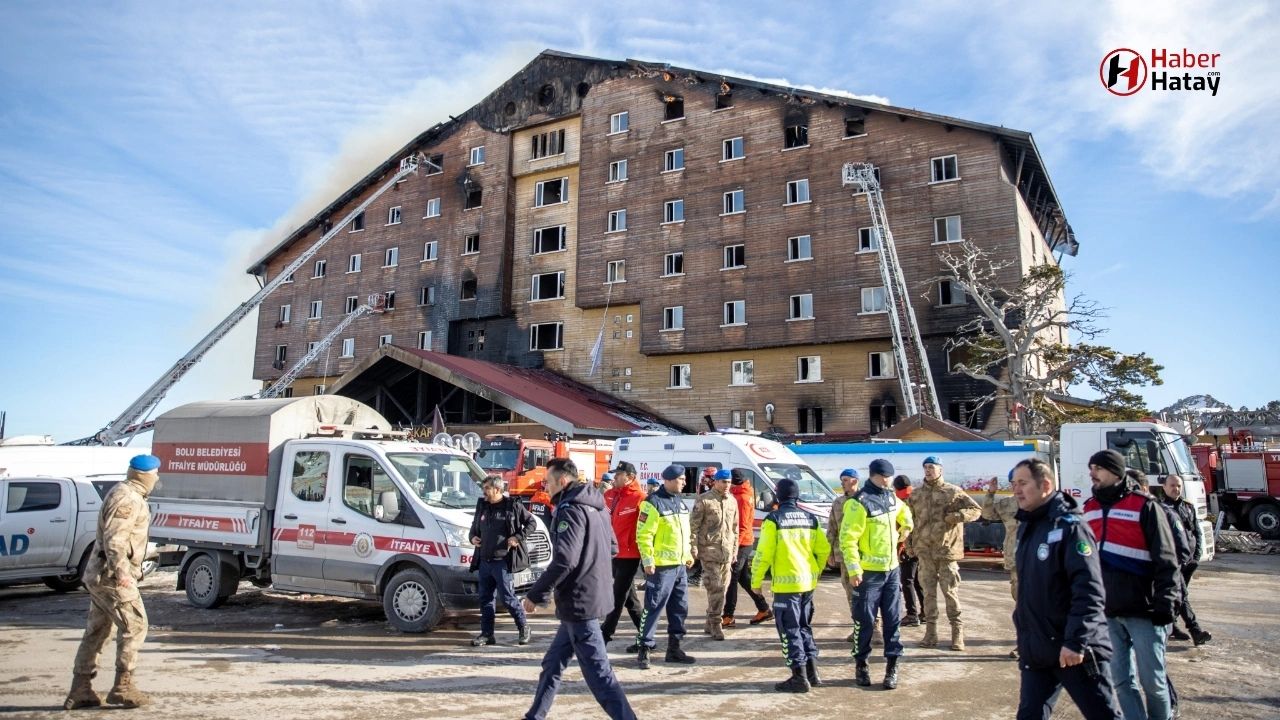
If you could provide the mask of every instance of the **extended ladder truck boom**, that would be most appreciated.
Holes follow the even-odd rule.
[[[302,371],[318,358],[346,328],[358,319],[369,313],[381,313],[385,311],[385,294],[374,294],[369,297],[368,303],[361,305],[349,314],[285,373],[270,386],[254,395],[247,396],[241,399],[269,399],[278,397],[301,375]]]
[[[842,185],[855,187],[855,195],[866,194],[874,230],[879,239],[879,263],[886,296],[886,303],[893,340],[894,357],[898,367],[898,377],[908,417],[920,413],[942,419],[940,407],[928,360],[888,222],[880,183],[874,166],[867,163],[847,163],[843,166]]]
[[[248,300],[238,306],[208,334],[198,342],[119,416],[94,436],[67,443],[71,445],[109,445],[148,429],[143,421],[157,406],[173,386],[177,383],[222,339],[242,320],[259,306],[265,299],[317,253],[323,246],[384,193],[408,176],[416,172],[420,162],[428,162],[419,153],[401,160],[398,172],[366,199],[354,208],[337,224],[273,278],[268,281]]]

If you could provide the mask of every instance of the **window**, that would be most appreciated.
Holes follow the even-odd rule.
[[[464,255],[477,254],[480,252],[480,239],[478,234],[469,234],[464,237],[464,246],[462,254]]]
[[[962,240],[961,229],[961,220],[960,216],[948,216],[946,217],[935,218],[935,243],[942,243],[957,242]]]
[[[794,320],[804,320],[813,319],[813,298],[812,294],[801,294],[790,296],[790,312],[789,319]]]
[[[432,346],[432,331],[429,330],[425,331],[419,331],[417,335],[417,349],[424,350],[430,350]]]
[[[730,416],[730,426],[736,428],[751,430],[755,430],[755,414],[754,410],[732,410]]]
[[[310,302],[308,319],[318,319],[322,317],[322,301],[318,300],[314,300]]]
[[[959,305],[964,305],[967,301],[963,288],[956,282],[949,280],[943,280],[939,282],[939,304],[944,306]]]
[[[845,118],[844,125],[844,137],[855,137],[866,134],[865,125],[865,117]]]
[[[891,352],[872,352],[868,354],[868,378],[890,378],[895,377],[894,360]]]
[[[283,281],[283,283],[293,283],[294,281],[294,273],[290,273]]]
[[[313,395],[317,396],[324,395],[327,391],[327,386],[324,384],[318,384],[313,387]]]
[[[608,219],[607,232],[617,232],[627,230],[627,211],[624,209],[609,211]]]
[[[977,403],[973,400],[958,400],[949,402],[948,413],[948,419],[953,422],[966,427],[973,428],[977,428]]]
[[[437,259],[438,253],[438,241],[429,241],[424,243],[423,258],[423,262],[433,261]]]
[[[683,252],[676,252],[674,253],[669,253],[664,256],[664,277],[669,276],[684,275],[683,258]]]
[[[808,137],[808,129],[807,125],[799,124],[791,125],[785,127],[784,148],[796,148],[808,146],[809,142]]]
[[[477,280],[473,277],[469,278],[464,278],[460,287],[460,300],[472,300],[476,299],[477,293]]]
[[[821,434],[823,431],[823,411],[821,407],[802,407],[797,409],[798,429],[798,433],[803,434]]]
[[[811,236],[807,235],[803,235],[788,238],[788,261],[796,261],[812,259],[811,248]]]
[[[746,325],[745,312],[745,300],[736,300],[725,302],[723,306],[723,313],[724,325]]]
[[[389,208],[388,214],[387,225],[401,224],[401,207],[399,206]]]
[[[11,481],[8,486],[8,491],[5,508],[6,513],[49,511],[58,509],[62,503],[61,486],[56,482],[24,481]]]
[[[754,360],[732,361],[731,372],[731,385],[754,385]]]
[[[621,182],[627,180],[628,160],[622,160],[614,161],[609,164],[608,177],[608,182]]]
[[[721,110],[733,107],[733,97],[731,92],[724,89],[728,87],[727,83],[726,85],[722,85],[722,92],[716,96],[714,110]]]
[[[485,164],[485,147],[482,145],[470,148],[469,162],[469,166],[475,166]]]
[[[441,198],[432,198],[427,201],[425,216],[427,218],[433,218],[441,216]]]
[[[866,227],[859,229],[859,252],[870,252],[880,250],[880,234],[876,228]]]
[[[678,223],[684,221],[684,207],[682,199],[677,199],[664,202],[664,223]]]
[[[745,157],[744,137],[736,137],[722,140],[722,162],[740,159]]]
[[[538,159],[550,156],[559,155],[565,153],[565,129],[558,129],[532,136],[532,159]]]
[[[723,251],[723,262],[722,269],[733,269],[745,267],[745,245],[740,244],[726,246]]]
[[[624,111],[610,116],[610,134],[614,134],[627,132],[629,128],[629,119],[628,112]]]
[[[957,155],[949,155],[949,156],[934,158],[931,161],[931,182],[935,183],[955,180],[959,179]]]
[[[443,154],[436,154],[431,156],[427,159],[424,174],[424,176],[428,176],[443,173]]]
[[[435,304],[435,290],[434,286],[423,286],[420,290],[418,304],[422,306]]]
[[[483,198],[482,188],[474,186],[467,188],[464,203],[464,209],[476,209],[482,207],[482,196]]]
[[[797,358],[797,383],[818,382],[822,381],[821,364],[821,356],[802,356]]]
[[[375,509],[383,492],[393,492],[399,495],[397,487],[377,461],[372,457],[352,454],[345,457],[343,496],[343,503],[353,510],[371,518],[375,517]],[[399,505],[404,508],[404,501],[401,497]]]
[[[897,420],[897,409],[895,405],[873,405],[869,407],[870,434],[876,434],[896,424]]]
[[[692,388],[691,375],[691,366],[687,364],[670,365],[669,382],[669,389],[684,388]]]
[[[355,353],[355,338],[346,338],[342,340],[341,351],[341,357],[347,358],[354,357]]]
[[[727,215],[745,212],[744,191],[740,189],[732,191],[725,192],[723,196],[723,214]]]
[[[352,219],[350,232],[359,232],[365,230],[365,214],[363,211],[358,214]]]
[[[809,182],[806,178],[801,180],[789,181],[786,187],[787,194],[786,204],[801,204],[810,202],[809,187]]]
[[[315,350],[319,343],[316,341],[311,341],[307,343],[307,352],[308,354]]]
[[[567,202],[568,188],[568,177],[553,180],[537,182],[535,186],[535,207],[540,207]]]
[[[881,287],[863,288],[861,292],[862,306],[862,313],[882,313],[887,311],[885,288]]]
[[[664,121],[670,121],[684,119],[684,105],[683,98],[679,96],[666,95],[663,97],[664,107]]]
[[[290,322],[291,318],[291,304],[284,304],[279,307],[279,322],[282,324],[286,324]]]
[[[562,251],[566,249],[566,226],[558,226],[534,229],[533,233],[532,254],[538,254]]]
[[[607,262],[606,283],[612,283],[625,282],[625,260],[616,260]]]
[[[683,306],[664,307],[662,330],[683,330]]]
[[[347,296],[345,300],[344,311],[347,315],[353,312],[359,307],[359,301],[358,296]]]
[[[392,344],[393,337],[391,334],[379,335],[378,347],[383,347]]]
[[[356,254],[352,254],[349,258],[347,273],[353,273],[360,272],[362,264],[362,255],[358,253]]]
[[[562,337],[562,323],[543,323],[530,325],[530,351],[549,350],[558,350],[563,348]]]
[[[684,169],[684,148],[677,148],[675,149],[666,151],[664,155],[664,167],[663,172],[672,172]]]
[[[317,260],[314,265],[312,278],[316,279],[325,277],[327,270],[327,260]]]
[[[383,294],[384,302],[383,308],[388,311],[395,309],[396,291],[392,290],[386,292]]]
[[[384,254],[384,267],[393,267],[398,266],[398,256],[399,252],[398,247],[387,248]]]
[[[550,273],[536,274],[532,276],[531,293],[531,300],[533,301],[564,298],[564,271]]]
[[[278,368],[282,368],[287,359],[287,345],[276,345],[274,353],[274,367]]]

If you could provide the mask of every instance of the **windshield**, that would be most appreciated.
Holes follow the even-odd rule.
[[[479,450],[476,454],[476,462],[483,468],[487,470],[513,470],[516,466],[518,455],[518,448],[488,448]]]
[[[1198,476],[1198,470],[1190,455],[1188,444],[1183,437],[1174,433],[1161,433],[1161,437],[1172,455],[1175,467],[1173,471],[1185,478],[1191,476]]]
[[[791,476],[796,480],[799,487],[799,501],[809,503],[830,503],[834,501],[834,495],[832,491],[811,468],[802,464],[787,464],[776,463],[760,465],[775,487],[778,480]]]
[[[449,508],[471,509],[482,496],[479,484],[484,477],[483,471],[470,459],[454,455],[418,453],[392,453],[388,458],[416,495],[429,506]]]

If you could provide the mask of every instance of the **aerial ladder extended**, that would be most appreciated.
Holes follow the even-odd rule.
[[[316,254],[326,243],[340,232],[382,195],[402,180],[416,172],[420,162],[428,162],[420,152],[401,160],[398,172],[394,175],[273,278],[265,283],[251,298],[238,306],[208,334],[198,342],[119,416],[95,435],[68,443],[68,445],[110,445],[150,429],[150,423],[144,422],[173,386],[177,383],[222,339],[242,320],[253,311],[273,292]]]
[[[846,163],[843,167],[842,185],[855,187],[855,195],[864,194],[867,198],[874,232],[879,240],[879,264],[886,297],[885,302],[893,338],[894,357],[898,370],[897,374],[908,417],[920,413],[942,419],[940,407],[927,356],[888,222],[881,186],[874,166],[868,163]]]
[[[300,376],[304,369],[317,359],[347,327],[366,314],[385,312],[385,295],[381,293],[370,295],[367,303],[360,306],[350,313],[323,338],[319,341],[285,373],[270,386],[256,394],[241,399],[264,399],[277,398]]]

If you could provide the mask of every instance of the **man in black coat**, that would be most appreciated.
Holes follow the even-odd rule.
[[[525,716],[526,720],[542,720],[549,712],[561,682],[561,677],[571,658],[576,656],[588,688],[610,718],[617,720],[634,720],[635,716],[610,665],[599,621],[613,609],[611,558],[618,549],[602,494],[594,487],[579,483],[577,467],[569,459],[557,458],[547,463],[545,483],[556,509],[551,526],[553,553],[551,564],[526,595],[522,606],[531,614],[554,593],[556,615],[561,624],[542,662],[542,669],[532,705]]]
[[[1021,675],[1021,693],[1017,716],[1018,720],[1049,720],[1060,691],[1065,688],[1086,720],[1117,720],[1122,716],[1108,669],[1112,648],[1104,611],[1104,588],[1095,539],[1072,497],[1058,491],[1052,468],[1039,459],[1027,459],[1015,466],[1012,478],[1013,493],[1019,507],[1016,563],[1020,576],[1014,614]]]
[[[514,591],[514,574],[526,570],[528,566],[528,557],[523,544],[536,528],[536,523],[532,515],[521,503],[505,494],[505,481],[499,476],[489,476],[482,483],[483,498],[477,504],[470,530],[470,538],[475,549],[470,568],[479,573],[479,593],[482,613],[480,634],[472,640],[473,647],[495,644],[496,595],[508,609],[518,629],[518,645],[529,644],[531,637],[524,610]]]
[[[1195,508],[1183,495],[1183,482],[1180,476],[1171,474],[1162,483],[1164,496],[1163,503],[1178,519],[1192,547],[1190,559],[1179,567],[1182,579],[1179,615],[1184,621],[1190,634],[1183,633],[1174,623],[1170,636],[1173,640],[1193,640],[1196,646],[1209,642],[1213,636],[1200,626],[1189,599],[1189,585],[1198,565],[1203,549],[1203,535]]]

